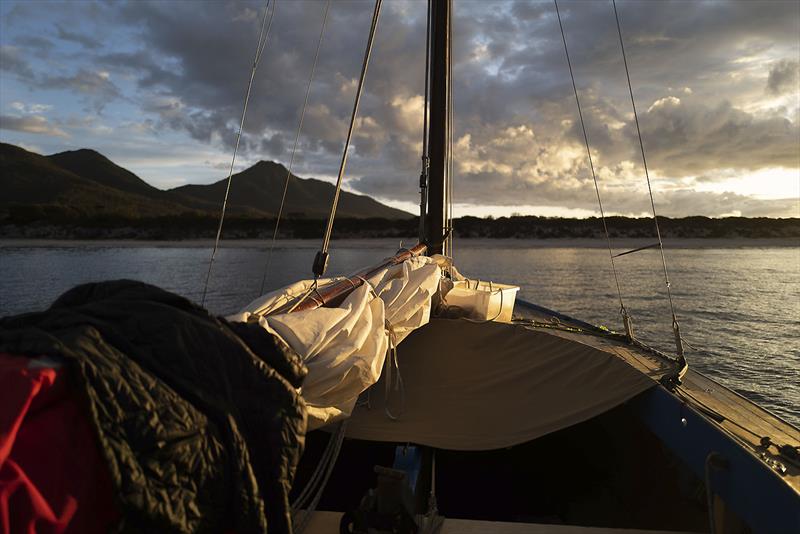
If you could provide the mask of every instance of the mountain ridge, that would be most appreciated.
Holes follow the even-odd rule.
[[[0,204],[0,219],[18,213],[58,214],[63,218],[111,216],[133,219],[182,215],[218,215],[227,184],[226,178],[207,185],[190,184],[166,190],[156,188],[93,149],[81,149],[44,156],[7,143],[0,143],[0,186],[4,191]],[[274,217],[278,211],[288,170],[278,162],[260,161],[254,165],[233,175],[227,210],[230,215],[238,217]],[[291,173],[283,215],[288,217],[313,218],[327,217],[335,189],[332,184],[312,178],[301,178]],[[351,218],[411,219],[412,214],[387,206],[367,196],[342,191],[336,215]]]

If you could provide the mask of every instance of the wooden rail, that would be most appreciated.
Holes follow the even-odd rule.
[[[313,298],[308,298],[297,306],[293,311],[301,311],[313,309],[324,306],[336,306],[352,291],[363,284],[364,280],[393,265],[401,263],[411,258],[425,254],[428,247],[424,244],[420,243],[409,249],[403,249],[394,256],[375,266],[366,268],[352,276],[329,286],[319,289],[313,293]],[[284,310],[277,310],[278,314]]]

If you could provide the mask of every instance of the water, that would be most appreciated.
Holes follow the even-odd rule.
[[[687,349],[689,364],[800,427],[800,247],[699,248],[695,242],[684,248],[668,247],[667,256],[674,303],[685,339],[698,350]],[[30,246],[6,245],[0,247],[0,316],[46,308],[60,293],[81,282],[126,278],[142,280],[199,301],[202,295],[210,248],[193,244],[129,244],[67,243]],[[605,248],[577,247],[571,242],[482,241],[457,242],[456,261],[461,271],[472,278],[514,283],[521,287],[519,297],[590,322],[621,330],[618,297]],[[633,316],[637,335],[663,350],[674,354],[670,312],[658,251],[647,251],[617,258],[623,302]],[[206,305],[213,313],[228,314],[258,296],[267,255],[262,243],[231,243],[219,250],[210,282]],[[347,274],[396,252],[396,240],[333,241],[329,274]],[[276,248],[266,288],[279,287],[308,276],[318,242],[292,241]]]

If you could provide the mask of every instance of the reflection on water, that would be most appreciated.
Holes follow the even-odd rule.
[[[695,350],[686,350],[691,365],[800,426],[800,248],[766,248],[670,249],[667,253],[673,296],[684,336]],[[3,247],[0,251],[0,316],[42,309],[64,291],[78,283],[121,278],[144,280],[197,301],[201,298],[209,256],[209,248],[180,246],[108,246],[92,244],[83,246]],[[620,330],[619,302],[606,250],[591,248],[522,248],[494,242],[487,251],[485,242],[457,242],[456,260],[461,271],[473,278],[513,283],[521,287],[519,297],[593,323]],[[670,315],[658,251],[649,251],[618,258],[617,263],[624,305],[633,316],[637,335],[668,352],[673,352]],[[258,296],[267,256],[265,246],[230,246],[219,251],[210,282],[206,306],[215,313],[229,314]],[[294,242],[277,247],[266,286],[273,289],[310,276],[311,264],[318,244]],[[329,274],[346,274],[395,253],[397,241],[333,242]]]

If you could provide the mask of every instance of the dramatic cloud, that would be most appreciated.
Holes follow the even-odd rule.
[[[4,45],[0,45],[0,70],[13,74],[24,80],[29,80],[33,78],[34,74],[27,61],[25,61],[19,48],[14,46]]]
[[[42,135],[46,135],[65,138],[70,136],[66,132],[54,126],[44,117],[36,115],[32,115],[20,117],[4,115],[0,115],[0,129],[23,132]]]
[[[800,61],[780,60],[770,69],[767,81],[767,90],[774,95],[780,95],[792,92],[796,93],[798,89],[798,74],[800,70]]]
[[[205,2],[202,9],[189,2],[84,2],[66,6],[21,2],[5,3],[0,52],[4,81],[3,112],[40,116],[45,110],[17,109],[11,102],[37,102],[53,105],[49,124],[88,138],[99,151],[128,157],[116,135],[135,136],[138,162],[144,148],[172,143],[204,154],[203,181],[217,178],[234,145],[263,10],[263,2]],[[757,174],[800,172],[800,120],[798,78],[800,7],[792,2],[688,2],[678,1],[619,1],[618,7],[646,155],[661,213],[668,215],[706,214],[798,215],[797,193],[785,180],[763,183],[767,196],[736,185]],[[555,12],[550,2],[457,2],[454,24],[455,200],[465,205],[596,209],[596,198]],[[422,131],[425,2],[395,1],[384,3],[348,165],[347,188],[408,204],[417,202]],[[643,168],[613,12],[608,2],[573,2],[559,1],[601,194],[610,212],[640,214],[648,210]],[[240,150],[242,166],[261,159],[289,160],[325,5],[320,2],[278,2],[269,39],[257,71]],[[371,17],[371,2],[343,1],[332,3],[295,162],[296,173],[331,178],[337,172]],[[101,116],[108,135],[66,119],[91,112]],[[159,183],[176,183],[174,160],[168,174],[158,174]],[[730,186],[730,191],[709,190],[710,184]],[[197,173],[196,161],[185,165]]]

